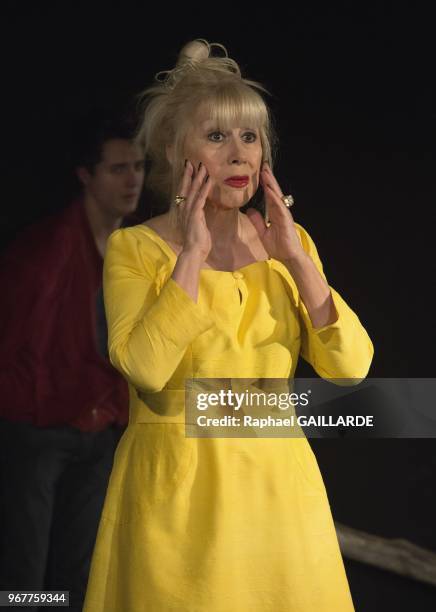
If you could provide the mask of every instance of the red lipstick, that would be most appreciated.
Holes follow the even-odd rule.
[[[224,182],[229,185],[236,188],[240,188],[245,187],[248,185],[249,181],[249,177],[247,176],[232,176],[225,180]]]

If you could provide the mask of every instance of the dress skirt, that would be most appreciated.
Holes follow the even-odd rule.
[[[94,553],[84,612],[349,612],[354,610],[325,487],[314,456],[306,438],[186,438],[183,425],[168,423],[139,423],[128,426],[118,447]]]

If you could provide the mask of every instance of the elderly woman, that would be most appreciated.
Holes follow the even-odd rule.
[[[116,231],[110,238],[105,262],[104,285],[111,362],[128,380],[130,391],[130,422],[118,446],[95,549],[84,611],[88,612],[342,612],[354,610],[323,480],[306,437],[185,437],[184,382],[194,379],[288,379],[293,376],[300,353],[322,378],[364,379],[373,356],[373,345],[358,318],[326,280],[315,245],[306,230],[292,220],[290,196],[284,196],[272,170],[272,122],[259,84],[242,78],[238,65],[219,46],[200,39],[183,47],[175,69],[157,75],[157,82],[145,92],[147,101],[140,135],[152,165],[147,183],[171,202],[170,211],[142,225]],[[267,211],[266,219],[255,209],[240,211],[262,187]]]

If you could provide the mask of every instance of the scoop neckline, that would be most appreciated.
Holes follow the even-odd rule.
[[[207,268],[201,268],[199,272],[209,272],[233,274],[254,266],[258,264],[265,264],[265,262],[268,266],[272,259],[270,258],[263,260],[257,260],[239,268],[232,270],[219,270],[211,267]],[[160,243],[164,246],[164,250],[173,258],[177,259],[178,255],[176,253],[168,243],[162,238],[158,232],[143,223],[138,226],[143,228],[147,231],[152,233],[153,236],[157,238]]]

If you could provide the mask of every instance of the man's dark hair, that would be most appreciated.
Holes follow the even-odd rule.
[[[136,122],[131,114],[117,112],[99,109],[93,109],[75,122],[73,138],[73,163],[74,167],[84,167],[91,173],[93,173],[97,164],[101,161],[103,146],[107,141],[114,139],[132,140],[134,138],[136,129]]]

